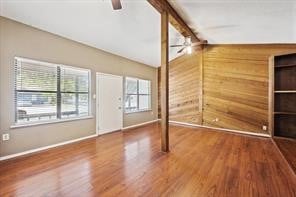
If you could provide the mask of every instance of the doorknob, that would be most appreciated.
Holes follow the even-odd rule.
[[[117,108],[121,110],[123,108],[119,107]]]

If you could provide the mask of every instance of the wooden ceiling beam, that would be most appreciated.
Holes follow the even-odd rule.
[[[188,26],[185,22],[179,15],[176,11],[169,3],[167,0],[146,0],[160,13],[161,13],[165,10],[168,12],[169,16],[169,21],[171,25],[185,37],[186,37],[190,36],[193,43],[196,42],[207,43],[206,41],[202,40],[196,36],[196,35],[192,30],[192,29],[188,27]]]

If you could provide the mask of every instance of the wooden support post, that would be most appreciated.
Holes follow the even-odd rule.
[[[168,105],[169,83],[168,77],[169,77],[169,45],[169,29],[168,31],[169,23],[169,18],[168,13],[166,9],[164,9],[161,13],[161,88],[160,93],[161,91],[161,149],[164,153],[169,151],[169,107]]]

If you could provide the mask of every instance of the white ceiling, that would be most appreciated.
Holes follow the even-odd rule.
[[[237,44],[260,43],[296,43],[296,0],[170,0],[172,5],[185,20],[189,26],[193,28],[195,31],[200,33],[200,37],[208,40],[210,44]]]
[[[155,67],[160,66],[160,14],[145,0],[122,0],[123,9],[119,11],[113,11],[110,0],[0,0],[0,15],[23,23],[91,46],[100,49]],[[169,0],[179,13],[192,28],[200,34],[200,37],[208,40],[210,44],[231,44],[235,43],[239,44],[252,43],[296,43],[296,0]],[[170,25],[170,44],[181,44],[184,38],[173,28]],[[178,49],[170,49],[170,59],[176,58]]]
[[[158,67],[160,64],[160,14],[145,0],[138,0],[122,1],[123,9],[118,11],[113,10],[111,4],[111,0],[0,0],[0,15],[20,22],[82,43],[100,49],[152,66]],[[172,28],[170,28],[172,35],[181,36]],[[174,36],[171,40],[177,40]]]

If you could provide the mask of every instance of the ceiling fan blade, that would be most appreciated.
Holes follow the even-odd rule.
[[[192,45],[193,47],[196,46],[202,45],[202,43],[198,42],[197,43],[193,43]]]
[[[224,25],[210,26],[203,29],[206,30],[213,30],[220,29],[231,28],[235,28],[240,26],[238,25],[232,24],[230,25]]]
[[[200,42],[196,42],[191,45],[193,46],[198,46],[202,45],[207,44],[207,40],[203,40]]]
[[[185,45],[183,45],[170,45],[170,47],[181,47]]]
[[[184,47],[177,52],[177,53],[181,53],[187,48],[185,47]]]
[[[121,1],[119,0],[111,0],[112,4],[114,10],[117,10],[122,9]]]
[[[193,51],[198,51],[202,50],[202,49],[201,45],[197,45],[197,46],[192,47]]]

